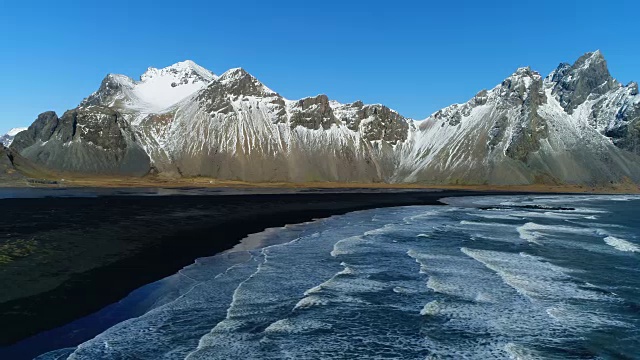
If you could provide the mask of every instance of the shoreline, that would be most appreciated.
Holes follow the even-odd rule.
[[[0,302],[0,321],[3,325],[0,335],[0,353],[18,347],[34,335],[54,329],[94,313],[124,298],[134,290],[172,275],[198,258],[212,256],[237,246],[242,239],[270,228],[300,223],[361,210],[385,207],[417,205],[443,205],[438,199],[449,197],[483,195],[508,195],[504,192],[398,190],[370,192],[320,190],[304,193],[227,195],[119,196],[104,196],[93,198],[0,199],[0,206],[13,209],[11,217],[17,220],[22,215],[38,216],[44,213],[61,213],[89,224],[80,223],[78,233],[65,234],[55,246],[82,247],[84,260],[59,253],[49,254],[51,258],[28,265],[29,256],[23,259],[21,272],[30,278],[14,272],[11,282],[35,286],[33,278],[47,278],[53,270],[49,264],[66,261],[67,278],[52,288]],[[134,244],[129,244],[131,236],[109,253],[77,237],[95,238],[97,233],[108,233],[107,240],[125,234],[109,233],[112,228],[102,228],[91,232],[91,219],[97,226],[109,220],[118,228],[123,220],[129,222],[125,231],[133,231]],[[140,209],[154,213],[155,224],[148,224],[152,217],[144,217],[140,220],[132,219]],[[84,265],[88,261],[93,261],[92,267],[73,271],[74,261]],[[178,217],[162,218],[168,213],[178,213]],[[4,270],[0,282],[9,283]],[[142,234],[146,239],[135,239]]]
[[[640,193],[640,184],[634,184],[630,179],[624,179],[619,183],[614,183],[605,185],[569,184],[559,184],[543,183],[520,185],[457,184],[419,183],[395,183],[373,182],[369,183],[349,182],[320,182],[316,181],[304,182],[251,182],[236,180],[222,180],[213,178],[201,177],[169,178],[157,176],[133,177],[89,176],[78,176],[74,174],[65,174],[60,173],[46,175],[41,179],[27,178],[22,182],[0,183],[0,188],[132,188],[181,188],[185,187],[206,188],[268,189],[290,190],[327,189],[387,189],[406,190],[410,189],[425,190],[499,191],[516,192],[564,193],[635,194]],[[34,180],[43,180],[43,183],[30,183]],[[50,180],[56,184],[47,184]]]

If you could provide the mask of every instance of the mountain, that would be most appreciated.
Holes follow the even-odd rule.
[[[14,128],[10,130],[4,135],[0,136],[0,142],[4,147],[10,146],[16,134],[27,129],[26,127],[21,127],[19,128]]]
[[[45,112],[25,131],[15,136],[11,148],[27,159],[55,171],[95,175],[190,177],[202,176],[228,180],[303,182],[316,181],[457,184],[605,184],[640,181],[640,99],[636,82],[623,86],[610,76],[603,55],[599,51],[583,55],[572,65],[563,63],[546,78],[528,68],[520,68],[492,90],[483,90],[466,103],[453,105],[439,111],[422,121],[411,120],[381,104],[367,105],[359,101],[343,105],[323,95],[290,101],[269,88],[242,68],[230,69],[219,77],[189,60],[162,69],[149,68],[137,81],[123,75],[107,75],[98,90],[59,118],[54,112]]]
[[[405,153],[400,156],[401,162],[395,177],[396,181],[423,181],[435,183],[529,184],[536,183],[569,184],[602,184],[623,182],[627,179],[637,183],[640,178],[640,161],[638,145],[638,129],[640,125],[640,100],[634,83],[623,87],[610,76],[601,52],[584,54],[574,65],[562,64],[550,75],[543,79],[540,74],[528,68],[521,68],[493,89],[480,92],[467,103],[453,105],[437,112],[421,123]]]

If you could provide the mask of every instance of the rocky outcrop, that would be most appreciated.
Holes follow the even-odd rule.
[[[612,139],[615,145],[622,148],[640,155],[640,96],[638,96],[637,84],[632,82],[626,86],[621,86],[607,94],[598,98],[591,107],[591,112],[589,118],[590,124],[606,136]]]
[[[11,147],[27,159],[56,171],[83,174],[104,175],[142,176],[148,173],[150,166],[149,157],[136,141],[134,132],[126,121],[114,109],[98,106],[88,106],[68,111],[60,118],[53,112],[47,112],[39,115],[36,121],[25,131],[17,135]]]
[[[132,80],[123,75],[109,74],[103,80],[98,90],[82,101],[80,105],[84,107],[91,106],[107,106],[122,107],[122,105],[117,103],[118,98],[122,96],[123,92],[127,91],[135,85]]]
[[[289,121],[292,127],[301,126],[310,129],[328,129],[333,125],[338,125],[342,123],[335,117],[333,110],[330,105],[328,97],[325,95],[319,95],[317,96],[299,100],[295,105],[291,107],[290,113],[291,113]]]
[[[16,170],[13,164],[13,155],[10,150],[2,145],[0,145],[0,185],[8,183],[13,183],[17,181],[21,180],[25,177]]]
[[[584,116],[591,126],[607,137],[611,138],[615,145],[623,149],[640,154],[640,100],[637,83],[631,82],[625,87],[611,77],[605,60],[601,52],[598,51],[581,56],[573,65],[562,64],[547,78],[546,83],[553,89],[552,93],[569,115],[578,110],[583,111],[578,116]]]
[[[547,102],[542,79],[540,75],[529,68],[520,68],[516,73],[501,84],[500,97],[504,101],[498,104],[498,108],[509,109],[518,109],[514,115],[515,121],[511,129],[511,138],[505,149],[505,154],[513,159],[526,162],[529,155],[540,149],[542,140],[548,137],[548,130],[547,121],[538,113],[539,107]],[[503,129],[503,133],[507,130]]]
[[[25,184],[29,181],[36,179],[42,180],[56,176],[52,173],[23,157],[16,151],[0,145],[0,186],[20,186]]]
[[[215,83],[221,85],[227,94],[237,97],[251,96],[258,97],[279,96],[277,94],[263,84],[250,74],[240,67],[235,69],[232,69],[224,73]]]
[[[600,50],[592,53],[588,53],[582,56],[571,66],[567,64],[561,64],[552,76],[552,79],[555,83],[552,94],[557,97],[559,102],[564,109],[570,114],[580,105],[595,95],[603,95],[615,88],[618,84],[611,76],[608,70],[606,62]]]

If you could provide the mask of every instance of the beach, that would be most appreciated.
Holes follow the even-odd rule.
[[[94,312],[121,299],[136,288],[173,274],[200,257],[210,256],[233,247],[240,239],[268,228],[298,223],[359,210],[384,207],[414,205],[437,205],[440,198],[465,195],[492,194],[488,192],[438,190],[382,189],[309,189],[298,191],[287,189],[252,190],[176,189],[164,191],[152,190],[123,191],[87,190],[81,191],[56,189],[63,197],[57,197],[49,191],[44,198],[9,198],[0,200],[2,210],[3,262],[0,266],[0,321],[3,325],[0,331],[0,344],[6,346],[43,331],[57,327]]]

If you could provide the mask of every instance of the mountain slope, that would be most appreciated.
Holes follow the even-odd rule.
[[[527,68],[521,68],[492,90],[479,92],[470,102],[443,109],[422,122],[410,145],[400,157],[401,162],[394,180],[413,182],[476,184],[524,184],[541,183],[564,184],[606,184],[640,180],[640,158],[636,155],[618,148],[606,135],[606,130],[592,126],[592,107],[621,89],[611,78],[586,86],[563,87],[562,81],[576,77],[569,74],[562,76],[553,74],[543,80],[539,74]],[[602,112],[596,121],[611,123],[616,119],[607,119]],[[599,53],[586,55],[600,58]],[[621,111],[608,108],[609,113]],[[585,63],[582,58],[576,64]]]
[[[400,141],[405,138],[409,123],[397,113],[381,105],[365,105],[361,103],[342,105],[329,101],[325,95],[294,101],[285,99],[265,86],[243,69],[233,69],[226,72],[190,101],[183,104],[163,118],[154,114],[140,122],[140,139],[149,153],[154,155],[154,165],[161,171],[171,171],[174,167],[184,176],[201,176],[252,181],[382,181],[392,169],[379,163],[375,153],[375,140]],[[380,129],[401,129],[397,133]]]
[[[28,130],[17,135],[11,147],[28,159],[52,169],[84,174],[184,176],[188,177],[203,176],[229,180],[304,182],[311,181],[464,184],[605,184],[640,181],[639,131],[640,127],[640,99],[635,82],[624,87],[611,77],[601,52],[587,53],[572,65],[562,64],[546,78],[528,68],[521,68],[493,89],[481,91],[467,103],[452,105],[419,122],[408,119],[383,105],[341,104],[321,95],[294,101],[286,99],[240,68],[229,70],[219,77],[188,60],[163,69],[150,68],[137,82],[123,75],[108,75],[97,91],[60,118],[53,113],[43,113]]]

